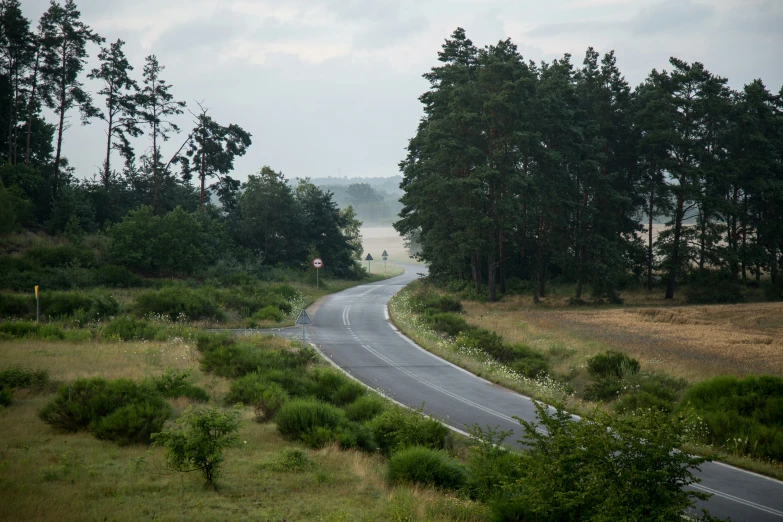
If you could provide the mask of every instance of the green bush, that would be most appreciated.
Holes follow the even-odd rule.
[[[58,326],[52,325],[41,324],[29,321],[7,321],[0,324],[0,334],[4,334],[12,338],[22,338],[48,340],[64,340],[67,336],[65,331]]]
[[[509,347],[510,352],[509,356],[512,362],[512,369],[525,376],[530,378],[534,378],[549,372],[549,366],[547,358],[541,353],[523,344],[516,344]]]
[[[280,409],[289,399],[289,395],[282,386],[274,382],[268,382],[265,388],[255,404],[255,420],[258,422],[266,422],[272,420]]]
[[[730,273],[721,271],[697,270],[690,277],[689,286],[684,292],[688,304],[726,304],[744,302],[744,288],[739,284],[733,282]]]
[[[470,328],[464,318],[452,312],[442,312],[426,316],[429,325],[435,330],[446,334],[453,337],[457,336],[461,332],[466,331]]]
[[[220,320],[225,318],[224,312],[218,305],[213,294],[209,288],[205,287],[195,290],[182,286],[172,286],[157,290],[149,290],[138,295],[135,304],[135,310],[138,315],[143,316],[153,315],[166,316],[173,321],[184,318],[191,319],[213,318]]]
[[[589,374],[595,378],[610,378],[608,377],[622,378],[624,374],[638,372],[640,368],[639,362],[622,352],[610,350],[589,358],[587,362],[587,367]]]
[[[0,388],[23,388],[36,389],[40,390],[48,386],[50,382],[50,377],[48,369],[29,369],[19,366],[14,366],[0,371]]]
[[[513,433],[509,431],[504,431],[488,427],[484,429],[477,425],[473,425],[469,430],[471,436],[470,447],[466,461],[467,481],[464,487],[472,498],[485,502],[495,499],[502,491],[504,484],[514,482],[519,476],[518,468],[520,461],[517,453],[509,450],[504,446],[505,439]]]
[[[481,328],[475,328],[462,332],[457,338],[457,345],[461,347],[471,349],[483,351],[499,361],[504,362],[511,360],[512,349],[510,345],[504,344],[501,336],[492,331]]]
[[[378,448],[371,429],[367,426],[357,422],[349,422],[332,430],[334,440],[336,440],[342,449],[358,449],[369,452],[375,452]]]
[[[35,300],[33,295],[4,294],[0,294],[0,317],[11,317],[29,319],[35,319]]]
[[[420,446],[432,449],[442,449],[446,447],[449,431],[444,425],[433,419],[429,418],[418,412],[408,411],[398,407],[386,411],[377,416],[369,422],[375,440],[381,452],[387,456],[398,450],[413,446]]]
[[[6,387],[0,387],[0,406],[8,407],[12,403],[12,399],[13,395],[11,389]]]
[[[277,307],[272,305],[269,305],[262,308],[253,314],[253,318],[257,320],[265,320],[277,322],[281,322],[284,318],[284,314]]]
[[[141,320],[128,316],[121,316],[114,319],[104,326],[101,332],[102,336],[108,338],[114,338],[125,341],[138,340],[162,340],[166,338],[166,331],[165,327],[151,323],[145,320]]]
[[[116,441],[119,445],[139,444],[149,444],[152,434],[160,432],[171,413],[170,408],[164,401],[156,400],[147,402],[135,402],[121,407],[93,422],[90,426],[90,432],[100,439]]]
[[[68,292],[41,292],[40,299],[40,312],[42,316],[60,317],[73,316],[78,313],[86,321],[106,318],[116,315],[120,310],[119,304],[114,297],[105,292],[97,291],[87,292],[72,291]]]
[[[414,309],[417,313],[424,314],[433,314],[441,312],[454,312],[458,313],[463,311],[462,305],[459,301],[454,299],[451,295],[441,295],[433,291],[422,289],[415,294]]]
[[[190,406],[176,422],[176,426],[162,431],[153,435],[154,444],[164,448],[167,462],[170,468],[176,471],[187,472],[198,470],[206,480],[206,484],[214,487],[215,480],[219,477],[224,459],[223,451],[237,442],[239,426],[239,411],[226,412],[218,408],[203,408],[195,409]]]
[[[207,392],[203,389],[193,384],[190,370],[179,371],[169,368],[160,376],[151,379],[152,385],[163,397],[172,398],[183,397],[200,402],[208,402],[210,398]]]
[[[265,463],[260,466],[263,469],[279,472],[284,472],[299,473],[315,469],[317,465],[314,461],[310,459],[304,451],[294,448],[284,448],[281,452],[279,457],[271,462]]]
[[[282,382],[267,375],[274,370],[294,370],[302,368],[312,360],[312,350],[299,350],[295,352],[285,350],[264,348],[245,342],[238,342],[236,337],[231,334],[212,334],[202,333],[197,336],[197,348],[202,353],[201,362],[201,370],[207,373],[211,372],[224,377],[235,378],[254,372],[263,373],[268,379],[283,385],[291,394],[298,395]],[[293,381],[302,381],[303,372],[299,372]],[[266,339],[262,338],[253,342],[264,344]],[[282,376],[286,381],[290,376]]]
[[[361,384],[351,379],[341,372],[330,368],[315,368],[310,372],[308,376],[311,382],[310,394],[323,401],[331,403],[338,406],[343,406],[352,402],[366,393],[366,388]]]
[[[380,397],[374,394],[368,394],[358,398],[353,402],[345,407],[344,410],[348,419],[359,422],[365,422],[370,420],[385,411],[387,408],[386,402]]]
[[[60,386],[57,396],[38,413],[42,420],[58,430],[74,432],[84,429],[88,429],[97,436],[122,443],[144,439],[148,440],[151,432],[143,432],[145,425],[151,429],[171,414],[170,407],[153,387],[145,384],[140,385],[128,379],[118,379],[110,382],[100,378],[79,379],[70,384]],[[113,414],[121,409],[127,409],[124,413]],[[111,416],[110,420],[102,424],[103,419]],[[126,408],[134,405],[140,407],[133,409]],[[134,434],[138,430],[142,430],[142,434]]]
[[[458,463],[443,452],[424,447],[413,446],[399,451],[392,455],[388,464],[387,479],[390,484],[410,483],[455,490],[461,488],[467,479],[467,475],[464,469]]]
[[[231,404],[241,403],[244,404],[255,404],[260,400],[270,383],[257,373],[249,373],[231,382],[229,392],[226,398],[226,403]]]
[[[310,399],[295,399],[284,403],[275,416],[275,423],[280,434],[287,439],[304,441],[318,434],[318,428],[331,430],[347,422],[344,412],[337,407],[318,401]],[[308,440],[311,444],[318,441]]]
[[[96,257],[93,251],[89,248],[85,246],[68,245],[50,246],[45,246],[41,245],[30,248],[23,253],[23,258],[41,267],[64,267],[70,265],[75,265],[85,267],[93,267],[97,265]]]
[[[95,280],[96,284],[109,287],[120,288],[133,288],[143,286],[143,279],[122,266],[114,265],[103,265],[98,268],[95,273]]]
[[[777,461],[783,460],[783,378],[770,376],[746,377],[741,379],[725,376],[711,379],[695,384],[686,391],[681,402],[683,408],[691,407],[707,426],[708,430],[700,437],[702,442],[726,448],[734,452]]]

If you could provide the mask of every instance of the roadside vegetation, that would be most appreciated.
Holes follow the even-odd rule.
[[[643,415],[618,423],[597,412],[582,423],[566,422],[566,414],[539,410],[539,420],[552,434],[542,437],[531,424],[522,424],[532,451],[520,454],[503,447],[507,434],[475,425],[471,439],[451,433],[441,422],[395,405],[323,362],[311,348],[273,336],[237,336],[227,333],[197,332],[186,340],[71,343],[66,341],[5,340],[0,355],[0,388],[11,397],[0,409],[0,482],[5,512],[15,519],[125,518],[184,516],[203,521],[230,512],[240,519],[279,518],[290,520],[430,520],[435,521],[536,520],[575,510],[611,518],[659,518],[688,509],[697,494],[681,488],[694,480],[686,468],[702,460],[671,451],[687,431],[687,423],[674,418]],[[610,462],[605,452],[627,451],[630,458],[623,463],[636,474],[635,489],[615,482],[616,473],[599,471]],[[587,447],[592,458],[577,470],[563,465]],[[659,444],[633,444],[652,434],[653,429],[666,431]],[[650,457],[659,461],[666,474],[643,472]],[[567,492],[572,497],[557,506],[541,500]],[[610,502],[598,500],[597,491],[614,491]],[[48,501],[44,507],[38,500],[45,490]],[[620,436],[608,436],[607,426]],[[590,480],[575,480],[589,472]]]
[[[615,338],[613,343],[596,340],[593,330],[584,331],[574,327],[583,313],[596,322],[605,312],[574,311],[567,303],[542,310],[538,307],[520,308],[519,301],[512,297],[493,304],[465,301],[426,284],[417,283],[396,295],[389,304],[391,319],[420,345],[484,378],[550,403],[562,403],[571,411],[584,414],[596,407],[618,418],[629,418],[652,410],[663,416],[688,419],[687,433],[681,441],[684,448],[777,477],[783,477],[783,456],[780,451],[783,429],[783,379],[778,375],[749,376],[744,372],[730,372],[725,366],[717,372],[708,364],[681,352],[681,360],[655,361],[639,346],[626,341],[636,332],[613,325]],[[770,363],[776,354],[769,352]],[[565,313],[570,319],[560,321]],[[656,309],[662,313],[672,309]]]

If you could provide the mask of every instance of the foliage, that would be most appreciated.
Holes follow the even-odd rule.
[[[78,379],[59,387],[56,397],[46,404],[39,414],[42,420],[57,430],[75,432],[86,428],[97,437],[116,441],[121,444],[149,442],[151,435],[160,429],[171,413],[170,407],[154,388],[144,383],[138,384],[128,379],[120,379],[109,381],[101,378]]]
[[[469,329],[469,327],[465,319],[451,312],[446,312],[442,313],[437,313],[425,316],[427,321],[434,330],[442,332],[450,336],[454,337]]]
[[[0,386],[0,406],[6,407],[11,405],[13,398],[13,394],[10,388]]]
[[[346,423],[345,413],[337,407],[322,402],[310,399],[294,399],[282,405],[275,417],[275,423],[280,434],[287,439],[304,441],[315,447],[320,447],[331,439],[333,430]]]
[[[462,466],[443,452],[423,447],[414,446],[400,450],[392,455],[388,464],[387,479],[391,484],[408,483],[414,483],[448,489],[458,490],[466,481],[467,475]]]
[[[345,406],[344,410],[348,419],[359,422],[367,422],[387,410],[387,404],[382,398],[374,394],[368,394],[358,398],[353,402]]]
[[[49,385],[50,381],[49,369],[30,369],[19,366],[13,366],[0,371],[0,388],[7,388],[11,389],[18,388],[25,388],[41,390]]]
[[[190,370],[178,371],[171,368],[167,368],[162,375],[151,379],[152,385],[163,397],[170,398],[182,397],[201,402],[208,402],[210,398],[205,390],[193,384],[193,379]]]
[[[261,468],[273,471],[281,472],[300,473],[313,470],[318,466],[312,459],[310,459],[304,451],[294,448],[284,448],[276,460],[262,464]]]
[[[504,440],[511,435],[511,431],[503,431],[489,426],[482,428],[478,425],[474,425],[469,428],[471,446],[466,459],[467,480],[464,488],[472,498],[486,502],[496,499],[501,494],[503,485],[519,479],[519,454],[504,447]]]
[[[114,297],[105,291],[95,290],[88,293],[79,291],[63,292],[40,292],[40,315],[58,318],[71,316],[78,317],[82,326],[86,321],[105,319],[112,317],[120,312],[120,305]]]
[[[640,366],[638,361],[621,352],[610,350],[594,356],[588,359],[587,364],[588,373],[595,378],[607,378],[611,377],[622,378],[625,373],[635,373],[639,371]]]
[[[543,520],[675,520],[698,499],[704,499],[707,495],[687,489],[688,485],[698,482],[691,470],[706,460],[676,450],[685,440],[686,423],[683,419],[653,410],[626,417],[613,417],[595,410],[578,422],[560,408],[551,413],[544,405],[536,403],[538,424],[519,420],[523,430],[521,442],[530,449],[519,455],[518,479],[504,486],[503,493],[491,503],[496,517]]]
[[[166,335],[165,327],[151,323],[151,322],[134,318],[129,316],[121,316],[113,319],[103,327],[101,333],[104,338],[115,338],[122,341],[143,340],[163,340]]]
[[[177,421],[175,427],[167,428],[153,436],[154,444],[164,448],[167,462],[171,469],[181,472],[198,471],[204,478],[208,486],[214,487],[224,461],[223,451],[237,442],[239,425],[239,411],[226,411],[219,408],[209,407],[195,408],[190,406]]]
[[[707,430],[701,434],[701,442],[725,448],[733,452],[780,461],[783,457],[783,381],[780,377],[766,376],[740,378],[724,376],[700,382],[690,387],[685,393],[681,402],[683,409],[692,408],[695,413],[706,424]]]
[[[276,322],[280,322],[284,319],[284,315],[277,306],[269,305],[262,308],[254,314],[253,313],[253,318],[257,320],[267,320]]]
[[[382,454],[388,456],[399,450],[413,446],[419,446],[435,450],[444,449],[449,439],[449,431],[443,424],[418,412],[406,410],[396,407],[383,412],[372,419],[369,424],[376,442]]]
[[[289,399],[289,395],[283,387],[277,383],[273,382],[268,382],[265,387],[255,402],[255,420],[258,422],[266,422],[274,419],[279,410]]]
[[[13,338],[17,338],[38,339],[50,341],[67,339],[84,340],[84,336],[79,334],[79,332],[73,332],[76,335],[71,335],[72,331],[66,331],[56,325],[41,324],[30,321],[7,321],[0,324],[0,335],[3,334]],[[87,338],[91,338],[89,332],[86,332]]]
[[[171,286],[158,290],[148,290],[137,295],[134,310],[140,316],[158,315],[167,316],[173,321],[184,319],[202,319],[211,318],[220,320],[224,318],[224,313],[217,303],[213,290],[207,287],[202,287],[196,290],[183,286]]]
[[[309,390],[312,395],[319,399],[341,407],[353,402],[365,394],[367,390],[364,385],[351,379],[341,372],[330,368],[314,368],[308,375],[311,384]]]

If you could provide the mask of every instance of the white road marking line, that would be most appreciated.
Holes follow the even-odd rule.
[[[417,376],[413,373],[389,359],[367,345],[361,345],[366,349],[388,364],[421,383],[431,388],[457,400],[463,403],[502,419],[513,423],[517,421],[511,417],[491,409],[469,400]]]
[[[692,487],[735,502],[778,516],[783,517],[783,512],[748,500],[740,498],[699,484],[691,484]]]
[[[343,319],[343,324],[346,326],[350,326],[349,312],[350,312],[351,305],[349,305],[344,308],[342,317]]]
[[[367,295],[375,290],[381,286],[384,286],[382,285],[377,285],[369,287],[369,290],[366,291],[353,297],[363,297]]]

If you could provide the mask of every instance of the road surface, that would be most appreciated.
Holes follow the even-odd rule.
[[[308,339],[332,362],[357,379],[396,401],[413,408],[423,407],[424,412],[461,431],[474,424],[496,426],[519,433],[519,425],[511,416],[535,421],[535,410],[530,399],[484,380],[424,350],[400,333],[388,320],[387,303],[392,296],[417,277],[424,267],[410,265],[404,275],[380,282],[355,287],[326,297],[309,310],[313,324],[307,328]],[[783,517],[783,482],[718,463],[704,463],[698,476],[703,480],[696,488],[714,495],[700,507],[707,507],[713,516],[729,517],[734,521],[782,521]],[[289,335],[300,336],[302,330],[286,329]]]

